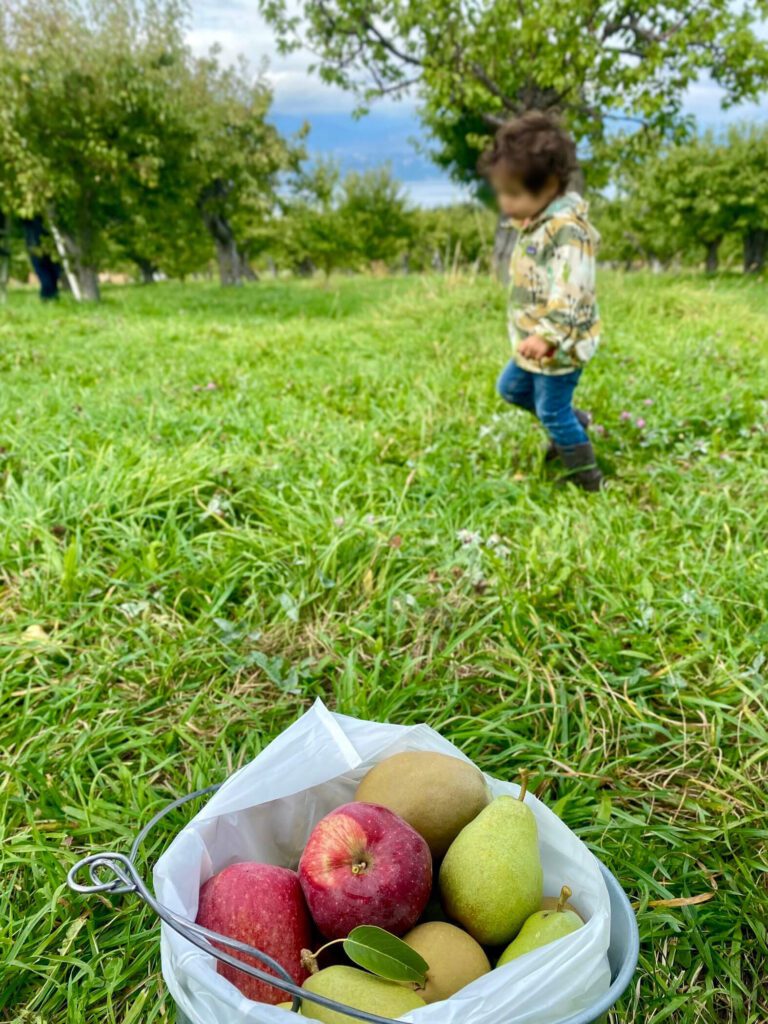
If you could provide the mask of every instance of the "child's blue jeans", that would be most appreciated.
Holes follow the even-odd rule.
[[[576,417],[572,405],[572,397],[582,371],[578,369],[566,374],[554,375],[530,372],[520,367],[512,360],[501,373],[497,383],[498,394],[507,402],[531,413],[537,417],[553,442],[559,447],[566,448],[588,442],[588,436]]]

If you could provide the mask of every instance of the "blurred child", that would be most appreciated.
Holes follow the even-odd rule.
[[[591,417],[571,404],[583,369],[596,350],[599,341],[600,323],[595,294],[595,253],[600,238],[588,219],[588,205],[578,193],[568,191],[568,182],[577,166],[574,142],[552,117],[540,112],[530,112],[500,127],[492,145],[481,158],[480,168],[494,190],[502,213],[519,232],[510,263],[509,330],[514,355],[498,379],[497,389],[504,400],[536,415],[550,438],[546,459],[560,458],[566,470],[566,479],[587,491],[598,491],[604,482],[586,431]]]

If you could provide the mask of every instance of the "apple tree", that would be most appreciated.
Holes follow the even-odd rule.
[[[125,0],[13,0],[6,9],[5,28],[6,49],[12,55],[3,78],[10,81],[11,101],[7,115],[11,123],[11,137],[4,147],[26,176],[16,183],[16,205],[25,216],[43,215],[63,259],[72,265],[77,288],[84,299],[98,299],[98,268],[105,251],[107,226],[121,218],[123,191],[152,186],[163,163],[164,146],[170,132],[179,131],[167,69],[184,62],[183,8],[173,0],[144,3]]]
[[[262,222],[270,216],[278,203],[278,186],[282,175],[297,168],[303,153],[299,138],[284,140],[267,118],[272,98],[271,91],[263,76],[253,76],[246,63],[222,67],[215,52],[208,57],[194,62],[185,90],[185,110],[194,130],[194,145],[187,155],[184,176],[193,185],[195,205],[215,246],[222,284],[239,284],[244,277],[253,276],[237,236],[245,232],[251,224]]]
[[[725,105],[757,98],[768,82],[768,42],[755,32],[755,24],[766,11],[764,0],[747,0],[735,6],[730,0],[634,0],[625,3],[614,0],[539,0],[534,4],[509,0],[362,0],[259,0],[261,11],[275,29],[284,52],[303,46],[316,55],[315,68],[323,80],[355,92],[363,109],[380,97],[416,96],[422,121],[434,140],[434,159],[460,181],[474,181],[478,154],[497,124],[530,108],[560,112],[595,163],[613,153],[647,148],[649,140],[684,131],[689,126],[682,110],[686,90],[704,73],[722,89]]]
[[[610,200],[602,199],[596,205],[597,224],[605,235],[604,255],[630,262],[638,256],[648,261],[666,262],[674,256],[689,258],[699,252],[709,273],[718,270],[720,248],[725,238],[737,235],[743,242],[745,272],[760,270],[764,264],[766,231],[768,227],[768,128],[763,125],[743,125],[718,136],[710,131],[675,144],[669,143],[645,160],[625,163],[617,180],[617,190]]]
[[[342,178],[338,164],[331,159],[321,158],[304,168],[291,179],[289,192],[282,199],[281,215],[273,220],[271,227],[271,242],[265,246],[277,261],[285,261],[300,273],[309,273],[317,267],[328,277],[335,268],[358,269],[375,262],[391,264],[405,251],[413,228],[413,216],[400,186],[387,167],[360,172],[352,171]]]

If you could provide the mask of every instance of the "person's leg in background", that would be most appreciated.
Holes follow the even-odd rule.
[[[568,473],[566,479],[589,491],[596,491],[601,488],[603,480],[602,475],[597,465],[593,449],[583,425],[572,404],[573,394],[581,374],[581,369],[561,375],[534,374],[534,401],[536,414],[549,436]]]

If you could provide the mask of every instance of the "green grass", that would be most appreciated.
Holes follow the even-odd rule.
[[[766,715],[768,476],[768,289],[758,281],[640,276],[602,277],[606,343],[579,390],[604,432],[597,442],[613,488],[598,497],[556,488],[540,466],[541,438],[532,422],[496,400],[493,380],[507,357],[502,296],[489,282],[348,279],[331,284],[263,283],[228,293],[206,286],[111,289],[99,308],[41,307],[31,293],[15,293],[0,315],[0,631],[3,858],[0,1019],[18,1022],[154,1022],[174,1019],[160,975],[156,924],[132,897],[81,900],[66,890],[64,872],[83,853],[127,846],[137,827],[168,799],[220,779],[252,757],[317,696],[347,714],[406,723],[427,721],[456,742],[486,770],[506,778],[529,765],[537,791],[615,872],[638,909],[643,948],[638,976],[612,1019],[635,1023],[765,1022],[768,727]],[[648,902],[715,892],[700,906],[652,908]],[[184,818],[179,812],[151,849],[153,858]]]

